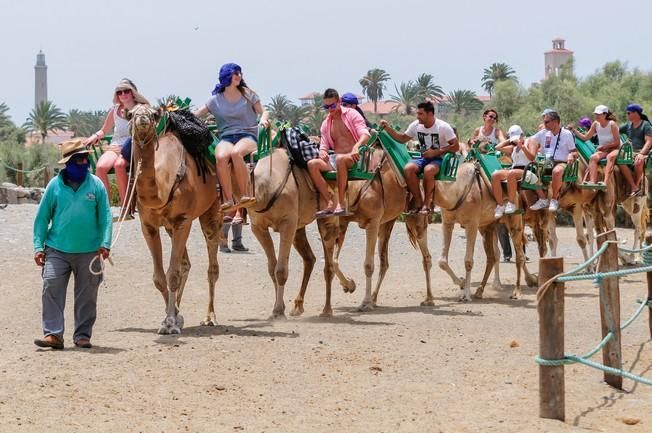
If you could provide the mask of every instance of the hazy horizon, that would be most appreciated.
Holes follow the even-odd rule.
[[[266,104],[275,94],[284,94],[296,102],[300,96],[329,87],[360,93],[359,79],[371,68],[383,68],[392,76],[385,97],[394,93],[394,84],[413,79],[420,73],[430,73],[444,90],[469,89],[484,95],[481,85],[482,70],[495,62],[505,62],[514,68],[524,88],[544,77],[544,52],[551,48],[553,37],[564,37],[567,48],[575,52],[575,72],[580,78],[594,72],[609,61],[618,60],[645,71],[652,71],[652,58],[643,54],[639,41],[651,40],[652,29],[643,25],[620,31],[600,31],[598,27],[612,28],[614,5],[603,0],[591,2],[591,6],[553,0],[529,10],[519,1],[498,2],[488,9],[486,2],[470,1],[444,5],[407,0],[398,3],[385,0],[349,2],[338,0],[318,4],[293,0],[274,3],[246,0],[231,8],[210,1],[188,0],[182,6],[169,0],[157,1],[95,3],[67,0],[56,2],[40,0],[4,4],[0,52],[4,61],[3,78],[0,82],[0,101],[9,105],[12,121],[21,126],[34,104],[34,67],[39,49],[45,53],[48,70],[48,98],[65,112],[73,108],[85,110],[107,109],[110,105],[114,86],[121,77],[130,77],[150,101],[169,94],[191,97],[195,105],[206,102],[214,85],[220,65],[232,61],[241,64],[248,84],[259,93]],[[652,4],[639,4],[634,10],[643,17],[652,10]]]

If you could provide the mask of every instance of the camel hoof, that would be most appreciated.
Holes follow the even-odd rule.
[[[332,309],[324,309],[320,314],[319,316],[323,318],[329,318],[333,317],[333,313]]]
[[[158,329],[157,333],[160,335],[167,335],[171,332],[169,332],[169,328],[166,325],[163,325]]]
[[[210,319],[206,318],[206,319],[200,322],[201,327],[202,326],[206,326],[210,327],[217,326],[217,323],[215,319]]]
[[[476,299],[482,299],[483,297],[483,290],[478,289],[474,294],[473,297]]]
[[[513,292],[511,296],[510,294],[510,299],[515,300],[521,299],[520,298],[520,293],[514,292],[514,294]]]
[[[492,283],[492,289],[496,291],[502,290],[502,285],[499,280],[498,282],[496,282]]]
[[[425,307],[434,307],[435,305],[434,300],[432,299],[426,299],[420,303],[420,306]]]
[[[374,306],[370,303],[362,303],[357,309],[358,312],[369,312],[374,310]]]
[[[464,290],[466,281],[465,282],[465,277],[460,277],[458,280],[458,284],[461,290]]]
[[[353,293],[356,289],[356,284],[354,280],[349,278],[346,279],[346,284],[341,284],[344,292],[347,293]]]
[[[269,320],[285,320],[287,319],[284,313],[285,312],[273,312],[271,316],[270,315]]]
[[[303,307],[298,307],[296,305],[290,313],[290,316],[294,317],[298,317],[302,315],[304,312],[304,311]]]
[[[459,301],[464,302],[470,302],[472,301],[472,297],[469,295],[463,294],[465,295],[463,295],[459,297]]]
[[[176,325],[177,325],[179,329],[183,329],[185,321],[182,315],[177,313],[176,320]]]
[[[174,334],[180,334],[181,332],[181,328],[178,326],[172,326],[171,328],[170,326],[169,332],[171,335]]]

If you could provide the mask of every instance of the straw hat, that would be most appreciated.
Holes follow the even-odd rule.
[[[66,141],[61,144],[63,158],[57,162],[60,164],[65,164],[73,155],[78,154],[87,154],[91,152],[86,148],[81,140],[72,140],[70,141]]]

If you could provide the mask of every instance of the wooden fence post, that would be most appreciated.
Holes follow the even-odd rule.
[[[50,172],[49,167],[46,166],[43,171],[43,187],[46,188],[50,180]]]
[[[647,272],[647,285],[648,293],[647,302],[652,301],[652,272]],[[652,338],[652,308],[648,308],[649,312],[649,326],[650,338]],[[645,238],[645,245],[652,245],[652,232],[648,231]],[[645,265],[650,265],[650,263],[645,263]]]
[[[16,167],[19,171],[16,171],[16,184],[21,187],[24,186],[24,175],[22,171],[23,169],[23,164],[22,162],[18,162]]]
[[[603,349],[603,363],[607,366],[618,369],[622,368],[621,338],[620,325],[620,294],[619,290],[618,277],[611,277],[602,279],[602,290],[600,290],[600,308],[602,337],[604,338],[610,331],[614,333],[614,337],[607,343]],[[617,238],[615,230],[597,235],[597,245],[599,249],[605,241],[615,241],[609,245],[604,254],[600,257],[598,265],[598,272],[609,272],[618,270],[618,246],[615,242]],[[622,389],[622,376],[614,375],[604,372],[604,378],[605,382],[618,389]]]
[[[540,356],[544,359],[562,359],[564,355],[564,283],[556,282],[551,285],[543,296],[537,306],[539,318],[539,338]],[[565,389],[564,366],[547,366],[539,365],[539,385],[540,407],[539,411],[540,417],[565,421]],[[556,275],[563,272],[563,257],[543,258],[539,260],[539,287]]]

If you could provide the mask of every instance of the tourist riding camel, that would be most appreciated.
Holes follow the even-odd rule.
[[[257,93],[250,89],[244,80],[241,67],[234,63],[226,63],[219,70],[219,81],[212,92],[212,96],[207,103],[193,113],[199,117],[204,116],[210,112],[215,118],[220,139],[215,151],[218,178],[222,191],[223,203],[221,207],[222,211],[229,211],[236,207],[249,207],[255,204],[255,197],[249,196],[249,173],[244,157],[255,151],[258,135],[258,128],[269,128],[268,113],[264,108]],[[241,195],[237,201],[234,196],[231,176],[230,163],[232,164],[237,188]],[[258,123],[255,118],[260,115]]]
[[[84,145],[90,145],[99,142],[109,131],[113,130],[112,138],[110,145],[104,147],[102,154],[96,163],[96,174],[101,180],[110,196],[111,190],[108,179],[108,172],[114,168],[120,201],[120,205],[124,208],[128,206],[125,202],[128,183],[127,168],[129,164],[130,146],[131,139],[127,117],[127,113],[137,104],[149,104],[148,100],[138,92],[136,85],[130,79],[122,78],[115,87],[113,99],[113,105],[109,110],[102,127],[85,141]]]
[[[626,109],[628,122],[619,128],[620,133],[626,134],[630,141],[634,152],[636,152],[634,163],[634,177],[630,168],[627,164],[618,165],[623,177],[630,186],[630,195],[633,196],[639,195],[641,191],[648,192],[640,186],[643,177],[645,165],[652,147],[652,125],[639,104],[629,104]]]
[[[405,179],[408,189],[413,197],[414,206],[408,210],[408,214],[420,213],[426,215],[430,214],[432,206],[432,198],[435,191],[435,178],[439,172],[442,162],[442,158],[445,153],[456,153],[459,149],[458,139],[453,129],[448,123],[436,118],[433,102],[428,101],[417,104],[417,119],[410,124],[404,133],[400,133],[394,130],[385,119],[380,121],[380,126],[386,130],[393,139],[401,143],[406,143],[414,138],[418,139],[421,156],[408,162],[405,167]],[[419,183],[419,176],[423,172],[423,184],[424,194],[422,195]]]
[[[358,152],[360,147],[367,142],[370,136],[363,117],[353,108],[342,107],[338,93],[335,89],[329,88],[323,93],[323,107],[328,113],[321,126],[321,140],[319,157],[308,161],[308,169],[310,176],[322,199],[323,199],[327,206],[316,213],[317,218],[332,215],[338,216],[346,213],[345,202],[345,195],[347,186],[348,170],[359,160],[360,156]],[[322,173],[336,169],[337,175],[337,203],[335,203]],[[330,150],[334,150],[334,155],[329,155]]]

